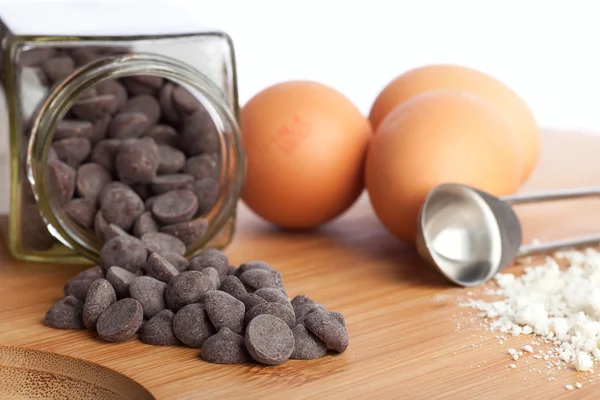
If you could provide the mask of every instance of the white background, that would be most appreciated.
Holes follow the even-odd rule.
[[[494,76],[512,87],[530,106],[541,125],[550,128],[600,132],[600,2],[592,0],[543,1],[539,0],[345,0],[143,0],[140,7],[156,7],[159,11],[162,4],[171,3],[207,24],[223,28],[233,37],[238,57],[240,98],[242,104],[260,90],[276,82],[289,79],[311,79],[330,85],[344,93],[366,114],[378,91],[390,80],[410,68],[429,63],[457,63],[479,69]],[[0,0],[0,6],[8,0]]]

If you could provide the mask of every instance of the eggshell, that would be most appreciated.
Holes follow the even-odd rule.
[[[343,95],[332,88],[318,83],[306,81],[290,81],[274,85],[262,91],[245,104],[241,112],[240,122],[244,146],[247,154],[247,176],[242,193],[242,198],[246,205],[261,217],[284,228],[311,228],[332,220],[350,207],[364,189],[364,158],[372,131],[367,118]]]
[[[398,105],[423,92],[435,90],[464,90],[481,97],[499,110],[504,115],[514,131],[521,154],[523,166],[521,183],[526,181],[539,161],[541,149],[541,135],[537,124],[532,113],[527,105],[516,93],[503,83],[484,73],[470,68],[454,65],[428,65],[411,70],[391,81],[379,94],[372,106],[369,117],[372,125],[375,130],[387,114]]]
[[[521,175],[521,165],[515,138],[511,131],[511,127],[497,110],[479,98],[467,92],[447,91],[438,91],[421,94],[398,106],[382,121],[371,142],[368,152],[365,171],[366,185],[370,200],[379,219],[395,235],[410,244],[415,244],[415,228],[419,211],[429,191],[439,184],[450,182],[466,184],[496,195],[512,194],[518,189]]]

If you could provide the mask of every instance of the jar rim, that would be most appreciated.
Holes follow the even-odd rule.
[[[27,152],[26,167],[27,176],[42,216],[51,234],[64,245],[93,261],[98,262],[101,243],[94,244],[93,238],[86,238],[72,229],[64,218],[59,218],[61,212],[47,194],[46,169],[48,154],[56,128],[80,95],[100,83],[109,80],[138,74],[158,76],[164,78],[185,88],[203,105],[215,124],[220,137],[221,147],[221,173],[219,197],[216,202],[217,208],[203,235],[188,253],[196,253],[215,237],[235,211],[246,172],[245,154],[242,147],[240,133],[235,113],[231,110],[223,93],[206,75],[188,64],[170,57],[149,53],[134,52],[129,54],[102,58],[85,65],[76,70],[51,91],[40,108],[33,123]],[[233,135],[234,140],[226,143],[225,133]],[[230,180],[227,191],[223,190],[225,178]]]

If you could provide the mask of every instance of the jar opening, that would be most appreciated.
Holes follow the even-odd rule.
[[[116,235],[127,233],[140,237],[146,233],[159,232],[179,238],[186,246],[185,256],[190,257],[198,253],[219,231],[235,211],[245,172],[245,162],[236,118],[219,88],[207,77],[190,66],[168,57],[142,52],[97,59],[76,70],[54,88],[41,106],[33,122],[27,158],[27,174],[42,216],[53,236],[65,245],[92,260],[97,262],[102,243]]]

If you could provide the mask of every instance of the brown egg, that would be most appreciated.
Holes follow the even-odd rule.
[[[257,214],[268,221],[285,228],[311,228],[327,222],[340,215],[354,203],[364,188],[364,158],[372,132],[369,122],[345,96],[330,87],[318,83],[303,81],[290,81],[271,86],[253,97],[241,110],[241,128],[243,141],[247,156],[247,176],[242,194],[243,201]]]
[[[423,92],[434,90],[464,90],[479,96],[494,106],[504,115],[514,131],[522,155],[523,165],[521,183],[525,182],[539,161],[541,148],[541,139],[538,126],[529,108],[517,94],[504,84],[490,76],[476,70],[456,65],[430,65],[411,70],[396,78],[385,87],[378,96],[372,106],[369,117],[374,131],[388,113],[398,105]]]
[[[515,138],[511,131],[511,127],[497,110],[477,97],[466,92],[440,91],[421,94],[398,106],[382,121],[371,142],[368,152],[365,170],[366,186],[372,205],[379,219],[396,236],[411,244],[415,242],[415,229],[419,210],[429,191],[439,184],[451,182],[466,184],[496,195],[513,194],[520,186],[521,166]]]

